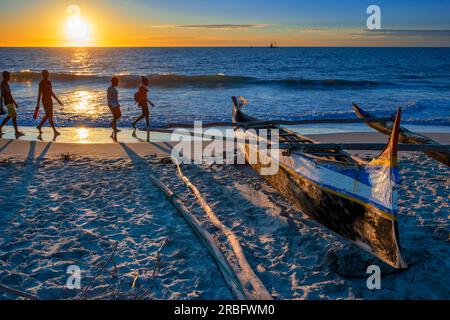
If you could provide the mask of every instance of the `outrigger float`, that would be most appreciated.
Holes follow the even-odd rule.
[[[383,134],[390,135],[394,124],[394,119],[392,116],[391,119],[376,121],[371,121],[375,118],[369,113],[360,108],[357,104],[353,103],[353,107],[355,112],[358,117],[362,120],[370,127],[374,129]],[[437,142],[425,136],[411,131],[403,127],[400,127],[399,132],[399,141],[402,143],[422,145],[435,146],[441,146]],[[446,151],[425,150],[424,153],[430,157],[436,160],[449,167],[450,167],[450,152]]]
[[[397,269],[407,268],[407,264],[402,254],[399,242],[397,196],[397,187],[399,183],[397,164],[397,160],[401,113],[401,109],[398,110],[387,145],[378,157],[369,162],[351,155],[338,147],[324,147],[309,138],[275,124],[264,124],[260,121],[243,113],[244,99],[233,98],[233,121],[236,125],[236,136],[239,147],[252,167],[259,173],[272,161],[278,162],[279,170],[271,175],[262,175],[269,183],[303,212],[329,229],[379,258],[386,263]],[[279,154],[274,158],[270,152],[259,152],[257,142],[261,140],[260,130],[279,130]],[[252,152],[258,155],[256,163],[249,162]],[[251,123],[261,123],[256,125]]]

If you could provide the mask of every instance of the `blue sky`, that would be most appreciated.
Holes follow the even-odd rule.
[[[166,19],[175,20],[170,18],[172,13],[184,20],[197,23],[225,22],[260,23],[295,23],[307,25],[330,27],[364,27],[366,9],[370,4],[375,4],[381,7],[385,25],[390,27],[415,28],[450,28],[450,1],[436,0],[427,1],[421,0],[397,1],[378,1],[344,0],[340,1],[322,0],[309,1],[293,0],[229,0],[225,1],[203,0],[135,0],[130,8],[135,11],[137,15],[145,16],[147,11],[157,10],[164,13]],[[127,2],[122,0],[113,0],[114,5],[120,6]]]

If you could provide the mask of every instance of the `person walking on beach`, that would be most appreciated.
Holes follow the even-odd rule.
[[[12,95],[10,87],[8,82],[11,78],[11,74],[7,71],[3,71],[2,76],[3,76],[3,80],[1,83],[0,110],[4,111],[3,105],[5,105],[7,109],[7,115],[0,125],[0,137],[2,134],[2,130],[4,125],[8,123],[11,118],[12,120],[15,131],[16,138],[25,135],[18,130],[16,108],[19,108],[18,104],[15,101]]]
[[[120,106],[118,95],[118,91],[116,88],[119,84],[119,80],[116,76],[111,79],[111,85],[107,90],[107,95],[108,107],[110,108],[113,118],[113,119],[110,125],[114,131],[114,133],[120,132],[120,131],[117,127],[117,122],[121,117],[122,116]]]
[[[41,136],[42,132],[42,128],[45,123],[48,120],[53,130],[55,137],[61,134],[56,130],[53,117],[54,117],[53,106],[53,97],[57,101],[59,105],[63,106],[63,104],[57,97],[53,91],[51,83],[49,79],[49,73],[47,70],[43,70],[42,73],[43,79],[39,84],[39,90],[37,104],[35,111],[34,117],[36,120],[39,112],[41,97],[42,99],[42,103],[44,108],[45,114],[37,128]]]
[[[132,124],[133,128],[136,129],[136,123],[145,118],[146,120],[146,128],[149,129],[150,127],[150,115],[149,108],[148,104],[149,104],[153,107],[156,107],[155,106],[148,98],[148,94],[149,90],[148,88],[149,82],[148,78],[144,77],[142,77],[141,84],[138,89],[138,91],[135,95],[135,100],[140,107],[142,112],[141,116],[136,119]]]

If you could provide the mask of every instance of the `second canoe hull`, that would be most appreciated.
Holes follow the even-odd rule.
[[[399,138],[401,143],[415,144],[439,144],[430,138],[420,134],[410,131],[404,127],[400,127],[399,134]],[[366,121],[365,123],[370,127],[386,135],[390,135],[395,121],[390,121],[372,122]],[[440,162],[450,168],[450,153],[444,152],[426,151],[425,154],[434,159]],[[354,111],[359,118],[363,120],[369,120],[374,118],[371,114],[367,112],[354,103],[353,105]]]

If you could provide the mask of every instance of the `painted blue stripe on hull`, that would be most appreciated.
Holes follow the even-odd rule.
[[[363,169],[350,169],[342,168],[335,166],[331,164],[320,163],[320,166],[335,172],[346,176],[358,181],[359,182],[368,186],[371,187],[372,185],[370,181],[370,177],[368,173]]]
[[[297,173],[302,176],[306,179],[322,187],[327,188],[348,196],[354,198],[371,205],[376,208],[392,215],[397,216],[398,212],[398,210],[396,209],[388,208],[384,206],[369,199],[362,197],[359,195],[352,193],[350,193],[346,191],[324,183],[322,183],[316,180],[306,176],[298,171],[294,171]]]

